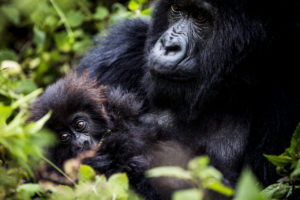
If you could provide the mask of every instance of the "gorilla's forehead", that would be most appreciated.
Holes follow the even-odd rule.
[[[211,0],[168,0],[168,2],[172,4],[176,4],[184,7],[193,6],[197,6],[201,7],[206,6],[210,6],[211,4],[210,5]]]
[[[213,7],[217,7],[219,8],[224,6],[224,4],[226,8],[229,5],[233,6],[237,5],[237,6],[245,4],[246,2],[250,2],[255,0],[225,0],[227,1],[221,0],[161,0],[161,2],[164,2],[168,4],[176,4],[182,7],[198,7],[200,8],[209,9]]]

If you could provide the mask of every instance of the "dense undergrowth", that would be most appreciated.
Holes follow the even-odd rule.
[[[106,0],[93,1],[89,0],[5,0],[0,3],[0,144],[0,199],[118,199],[122,200],[131,199],[142,199],[130,190],[126,174],[116,174],[108,178],[95,173],[90,167],[80,164],[80,159],[75,159],[68,162],[62,174],[65,184],[37,179],[37,171],[41,171],[45,163],[50,164],[45,156],[46,149],[55,143],[55,139],[49,131],[45,130],[43,126],[51,113],[35,123],[26,123],[29,106],[42,91],[42,88],[53,82],[70,70],[82,55],[101,35],[105,35],[105,31],[109,26],[126,18],[139,17],[149,17],[151,10],[149,1],[145,0],[118,1]],[[187,170],[176,167],[164,167],[151,170],[147,174],[152,177],[163,176],[171,176],[183,179],[193,184],[195,189],[179,191],[174,194],[174,200],[197,200],[202,198],[206,189],[211,189],[229,196],[234,195],[234,199],[243,200],[292,199],[299,199],[300,181],[300,125],[295,132],[290,147],[280,156],[265,156],[277,167],[277,171],[282,177],[277,184],[272,185],[263,190],[249,170],[244,172],[235,191],[221,184],[222,174],[208,164],[210,158],[204,157],[196,158],[189,163]]]

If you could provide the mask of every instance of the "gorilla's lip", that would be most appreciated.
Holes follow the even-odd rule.
[[[194,78],[193,77],[188,75],[179,74],[167,72],[161,72],[156,70],[152,68],[151,67],[150,72],[151,76],[157,79],[161,79],[170,81],[175,82],[185,82],[192,81],[190,80]]]

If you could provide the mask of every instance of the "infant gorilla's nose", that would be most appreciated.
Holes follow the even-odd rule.
[[[75,151],[80,152],[88,150],[90,148],[91,144],[87,139],[86,141],[82,141],[84,142],[78,144],[75,148]]]
[[[88,150],[90,147],[91,143],[88,141],[84,141],[83,145],[82,149],[83,147],[83,150]]]
[[[90,149],[91,145],[91,142],[87,139],[78,139],[78,140],[73,142],[73,146],[72,148],[74,153],[77,154]]]

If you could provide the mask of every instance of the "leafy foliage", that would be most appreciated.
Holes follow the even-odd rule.
[[[65,172],[60,171],[67,184],[60,185],[52,181],[40,180],[35,180],[34,172],[41,166],[41,162],[50,162],[43,156],[49,146],[54,143],[54,138],[49,131],[42,128],[51,113],[35,123],[26,123],[29,105],[42,91],[39,87],[44,87],[53,82],[68,71],[88,49],[92,45],[96,43],[101,36],[105,35],[109,26],[126,18],[141,17],[149,17],[151,12],[149,0],[132,0],[128,1],[112,0],[3,0],[0,4],[0,141],[0,199],[104,199],[137,200],[141,198],[129,190],[128,180],[125,174],[115,174],[108,179],[104,176],[98,175],[89,166],[81,165],[78,159],[68,161],[65,166]],[[268,187],[261,192],[261,188],[250,171],[245,171],[241,177],[235,192],[234,200],[299,199],[300,181],[300,124],[296,130],[290,146],[282,155],[276,156],[271,155],[265,156],[277,167],[277,171],[282,177],[277,183]],[[214,168],[208,165],[210,160],[206,157],[199,157],[190,162],[187,170],[176,167],[161,167],[149,171],[150,177],[170,176],[190,181],[194,188],[175,192],[173,196],[173,200],[201,200],[207,188],[229,196],[233,195],[233,190],[222,184],[222,174]]]
[[[268,199],[266,195],[265,194],[261,192],[261,188],[258,182],[255,178],[253,174],[248,170],[244,171],[241,177],[237,186],[237,191],[234,200],[266,200]]]
[[[72,187],[64,185],[56,185],[49,183],[43,183],[43,191],[51,191],[51,193],[45,196],[49,199],[54,199],[52,200],[61,199],[65,200],[70,199],[76,199],[107,200],[114,199],[119,200],[136,199],[140,198],[134,194],[129,192],[129,183],[126,174],[114,174],[107,180],[104,175],[99,176],[95,176],[93,169],[88,166],[82,165],[81,164],[78,179],[79,183]]]
[[[33,176],[32,168],[34,168],[43,156],[43,152],[49,145],[54,143],[54,137],[47,131],[41,128],[50,116],[50,113],[35,123],[26,123],[29,102],[43,91],[40,89],[36,90],[26,95],[23,93],[17,93],[18,89],[18,84],[13,84],[16,77],[10,77],[8,72],[2,70],[0,75],[2,86],[0,93],[3,100],[0,104],[0,164],[0,199],[18,198],[18,191],[23,192],[25,185],[18,189],[19,185],[26,180]]]
[[[234,191],[230,188],[222,184],[222,180],[223,176],[218,170],[213,167],[209,165],[209,159],[206,155],[192,160],[188,164],[188,170],[185,170],[179,167],[160,167],[152,169],[148,171],[148,176],[152,178],[164,176],[167,176],[186,180],[196,187],[195,188],[186,190],[178,191],[174,194],[173,198],[174,200],[185,199],[202,199],[204,195],[206,189],[210,189],[220,193],[227,196],[232,196]]]
[[[105,35],[105,29],[112,24],[127,18],[140,17],[147,17],[150,13],[150,9],[147,0],[133,0],[129,1],[127,10],[126,5],[114,1],[68,0],[61,1],[55,0],[11,0],[1,4],[0,15],[0,63],[4,60],[16,61],[23,67],[19,69],[23,72],[39,86],[45,86],[54,81],[60,76],[70,69],[90,46],[97,41],[100,35]]]
[[[96,42],[99,35],[105,35],[105,31],[110,25],[126,18],[142,16],[148,16],[150,12],[148,1],[135,1],[137,7],[128,9],[127,4],[122,4],[116,1],[66,0],[61,1],[55,0],[13,0],[9,1],[1,1],[0,6],[0,136],[0,199],[118,199],[123,200],[140,198],[129,190],[129,185],[126,174],[115,174],[107,180],[104,176],[97,175],[90,167],[82,165],[78,161],[70,160],[66,167],[76,164],[77,168],[67,168],[63,174],[62,179],[66,179],[72,184],[60,185],[53,182],[41,180],[38,183],[35,179],[35,174],[43,164],[39,163],[49,162],[44,155],[50,144],[54,144],[54,137],[50,132],[42,128],[44,124],[50,116],[51,112],[36,123],[26,123],[29,114],[28,107],[43,90],[38,87],[43,87],[51,83],[68,71],[91,45]]]
[[[264,155],[272,164],[276,166],[277,173],[283,177],[277,181],[278,183],[271,185],[264,190],[268,196],[272,199],[300,199],[300,123],[296,129],[294,133],[292,138],[290,147],[286,149],[284,153],[278,156],[268,155]]]

